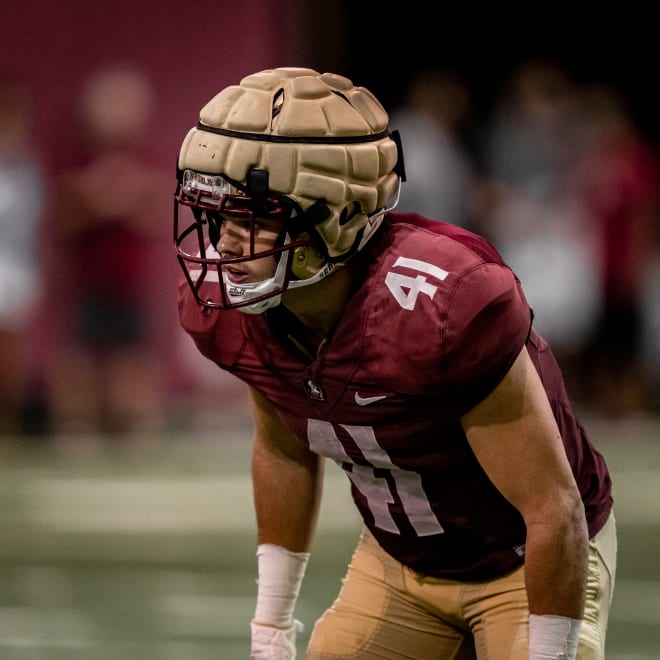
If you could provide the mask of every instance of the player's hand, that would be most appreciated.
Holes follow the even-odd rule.
[[[303,631],[303,625],[300,621],[294,620],[292,627],[283,629],[251,622],[251,660],[295,660],[296,656],[296,647],[295,643],[297,633]]]

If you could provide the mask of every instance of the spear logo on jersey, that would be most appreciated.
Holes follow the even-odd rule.
[[[305,379],[302,384],[304,390],[308,397],[316,401],[322,402],[326,400],[322,388],[311,379]]]

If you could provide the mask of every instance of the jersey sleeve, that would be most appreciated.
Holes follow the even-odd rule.
[[[227,311],[203,309],[196,301],[185,279],[181,279],[178,288],[178,307],[180,324],[184,331],[192,338],[201,354],[225,369],[232,369],[245,343],[244,335],[241,324],[240,312],[236,310]]]
[[[532,313],[518,280],[509,268],[495,263],[483,263],[464,274],[456,284],[447,305],[445,329],[442,341],[444,348],[441,367],[443,379],[455,410],[462,415],[486,397],[503,378],[522,349],[531,331]]]

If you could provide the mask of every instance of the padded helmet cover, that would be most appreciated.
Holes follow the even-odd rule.
[[[314,228],[324,243],[331,259],[350,253],[357,243],[372,214],[386,207],[398,192],[399,177],[394,171],[399,158],[398,147],[388,132],[388,116],[381,104],[366,88],[354,86],[346,77],[304,68],[274,68],[247,76],[239,84],[225,88],[201,109],[199,124],[188,132],[180,151],[178,168],[222,175],[243,186],[252,168],[269,171],[269,190],[290,197],[305,211],[318,200],[324,200],[330,212]]]

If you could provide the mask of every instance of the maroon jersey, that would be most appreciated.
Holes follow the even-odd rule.
[[[330,340],[311,364],[283,341],[269,324],[268,314],[251,315],[236,311],[201,311],[185,282],[180,289],[180,320],[204,355],[255,388],[278,408],[285,423],[314,452],[338,462],[350,480],[353,499],[366,524],[383,548],[399,561],[425,574],[452,579],[479,580],[491,578],[518,566],[524,559],[525,525],[519,512],[496,490],[473,455],[460,424],[460,417],[488,395],[502,379],[525,344],[546,388],[586,509],[590,536],[602,527],[612,506],[610,479],[603,459],[588,440],[571,409],[557,365],[546,343],[532,330],[532,314],[517,279],[488,241],[461,228],[410,214],[390,213],[378,234],[367,245],[368,274],[350,300]]]

